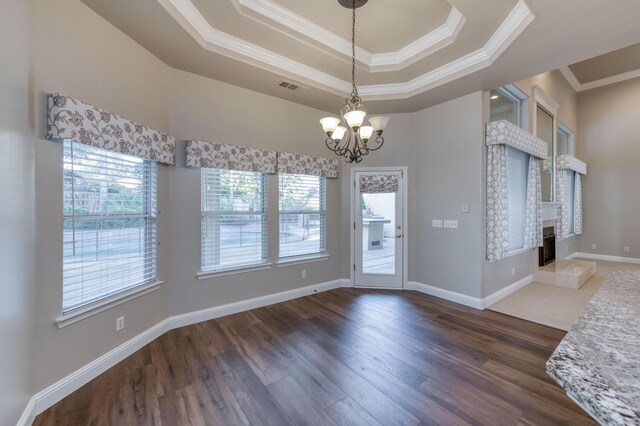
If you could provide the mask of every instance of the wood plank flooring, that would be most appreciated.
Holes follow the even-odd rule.
[[[418,293],[347,289],[339,289],[169,331],[37,417],[34,425],[404,425],[515,425],[596,424],[545,374],[545,363],[565,332],[489,311],[479,311]]]

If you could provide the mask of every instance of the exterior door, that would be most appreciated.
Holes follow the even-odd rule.
[[[404,199],[403,170],[386,170],[384,171],[355,171],[354,210],[355,214],[354,235],[355,285],[360,287],[403,288],[403,267],[404,263],[403,254],[404,238],[403,207]]]

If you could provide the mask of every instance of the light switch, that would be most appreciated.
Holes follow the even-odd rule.
[[[469,204],[465,204],[467,203],[463,204],[462,211],[464,213],[469,213]]]
[[[444,228],[452,229],[456,229],[459,227],[458,222],[457,220],[445,220],[444,223]]]
[[[432,220],[432,227],[437,228],[442,228],[443,226],[443,221],[441,220]]]

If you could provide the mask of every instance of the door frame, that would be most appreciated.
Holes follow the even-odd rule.
[[[402,289],[395,288],[375,287],[370,288],[382,289],[403,290],[407,289],[408,279],[408,243],[409,235],[411,235],[408,223],[408,167],[405,166],[401,167],[351,167],[350,195],[349,199],[350,211],[350,221],[349,225],[350,231],[350,264],[349,266],[351,287],[355,287],[355,273],[354,269],[355,261],[355,226],[356,220],[355,201],[354,199],[355,195],[356,181],[355,176],[356,172],[385,172],[400,171],[402,176],[400,184],[404,195],[402,208],[403,212],[403,244],[402,249],[403,253],[402,270]],[[365,286],[359,286],[359,288],[368,288]]]

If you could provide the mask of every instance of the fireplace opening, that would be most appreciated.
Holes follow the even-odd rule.
[[[539,247],[539,267],[545,266],[555,261],[556,257],[556,242],[555,229],[552,225],[551,227],[545,227],[543,230],[543,243],[542,247]]]

